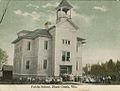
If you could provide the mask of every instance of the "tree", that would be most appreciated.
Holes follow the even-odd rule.
[[[116,76],[117,80],[119,80],[120,82],[120,61],[118,60],[117,59],[116,66]]]
[[[102,74],[102,68],[100,64],[93,64],[91,67],[91,72],[89,72],[93,75],[97,76],[101,76]]]
[[[110,59],[107,64],[107,69],[109,73],[109,75],[115,75],[115,64],[112,59]]]
[[[107,71],[107,61],[106,63],[102,63],[101,66],[101,70],[102,72],[101,71],[102,76],[107,76],[108,72]]]
[[[0,67],[7,62],[7,60],[8,56],[6,52],[0,48]]]
[[[90,65],[88,64],[87,63],[85,67],[83,67],[83,71],[85,72],[85,75],[89,75],[90,73]]]
[[[105,63],[98,64],[100,63],[94,64],[93,64],[89,67],[91,68],[90,71],[88,71],[88,67],[87,66],[83,68],[85,69],[83,69],[85,73],[88,73],[89,72],[89,75],[98,76],[105,76],[103,77],[111,76],[113,82],[114,81],[120,81],[120,62],[118,59],[117,62],[114,62],[111,58],[108,62],[107,60]]]
[[[107,63],[107,74],[112,77],[112,80],[116,80],[116,65],[111,58]]]

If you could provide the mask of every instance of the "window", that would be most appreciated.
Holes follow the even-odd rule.
[[[76,61],[76,69],[78,72],[78,61]]]
[[[62,43],[68,45],[70,45],[70,40],[62,40]]]
[[[64,40],[62,40],[62,41],[64,45]]]
[[[66,43],[67,45],[67,41],[66,39]]]
[[[67,61],[70,61],[70,52],[67,52]]]
[[[26,61],[26,69],[29,69],[30,63],[30,61]]]
[[[44,49],[47,50],[48,48],[48,41],[44,41]]]
[[[70,61],[70,52],[62,51],[62,61]]]
[[[47,69],[47,60],[44,60],[43,67],[43,69]]]
[[[78,49],[79,47],[77,42],[76,47],[76,52],[78,52]]]
[[[65,51],[63,51],[62,54],[62,61],[65,61]]]
[[[68,45],[70,45],[70,40],[68,40]]]
[[[27,50],[30,50],[31,46],[31,42],[27,42]]]
[[[72,65],[60,65],[60,74],[67,74],[65,73],[70,74],[72,73]]]

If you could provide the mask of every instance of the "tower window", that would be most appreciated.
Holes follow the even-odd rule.
[[[64,40],[63,38],[62,43],[63,44],[70,45],[71,41],[69,40]]]
[[[67,61],[70,61],[70,52],[67,52]]]
[[[66,39],[66,43],[67,45],[67,41]]]
[[[44,41],[44,49],[47,50],[48,48],[48,41]]]
[[[62,51],[62,61],[70,61],[70,52]]]
[[[68,45],[70,45],[70,40],[68,40]]]
[[[43,69],[47,69],[47,60],[44,60],[43,65]]]
[[[26,61],[26,69],[29,69],[30,63],[30,61]]]
[[[31,42],[27,42],[27,50],[30,50],[31,48]]]
[[[64,45],[65,40],[62,40],[62,41]]]

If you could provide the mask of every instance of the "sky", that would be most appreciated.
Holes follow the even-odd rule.
[[[83,46],[82,55],[83,65],[87,64],[100,63],[108,61],[109,59],[113,59],[115,61],[120,60],[120,3],[118,0],[114,1],[104,1],[100,0],[94,1],[81,0],[83,1],[77,0],[66,0],[73,6],[72,13],[72,19],[74,23],[78,26],[79,26],[79,30],[78,33],[79,37],[85,38],[87,43]],[[56,10],[55,9],[57,6],[61,1],[62,0],[11,0],[9,7],[2,23],[0,26],[0,48],[1,48],[6,51],[9,57],[8,60],[8,64],[13,64],[14,50],[14,45],[10,43],[17,38],[17,33],[22,30],[28,30],[32,31],[38,28],[44,28],[44,24],[47,20],[53,23],[51,24],[55,24],[56,14],[55,15]],[[1,18],[4,8],[8,0],[0,0],[0,18]]]

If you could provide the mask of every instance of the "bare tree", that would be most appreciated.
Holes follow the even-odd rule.
[[[0,23],[1,25],[4,18],[8,8],[9,4],[11,0],[8,0],[7,4],[4,10],[3,9],[3,13],[2,16],[0,20]]]
[[[0,68],[1,68],[3,64],[6,64],[8,56],[6,52],[0,48]]]

